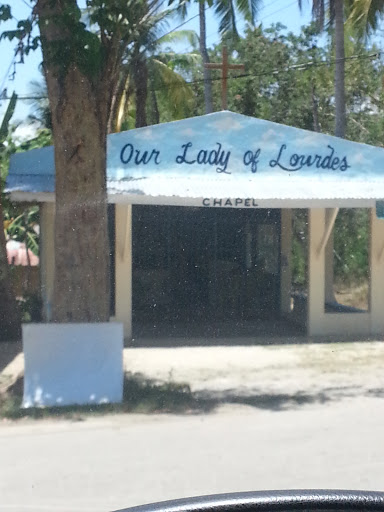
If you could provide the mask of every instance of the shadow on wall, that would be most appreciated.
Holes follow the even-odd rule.
[[[16,356],[22,352],[22,342],[21,341],[17,342],[0,342],[0,375],[4,369],[16,358]]]

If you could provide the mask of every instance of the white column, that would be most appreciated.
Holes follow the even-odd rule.
[[[55,213],[55,205],[52,201],[51,203],[44,203],[40,204],[40,246],[39,250],[40,266],[41,291],[43,310],[43,320],[46,322],[50,322],[52,315],[53,294],[54,280],[54,258],[55,254],[54,247],[54,235]]]
[[[323,334],[324,322],[325,278],[325,261],[324,250],[318,253],[324,233],[325,227],[325,209],[317,208],[308,210],[308,219],[309,225],[308,230],[309,236],[308,253],[308,321],[307,326],[309,335],[319,335]]]
[[[334,246],[334,228],[333,228],[328,240],[327,244],[325,248],[325,301],[330,302],[335,302],[334,287],[334,258],[333,254]],[[334,209],[326,208],[326,223],[328,223],[333,215]]]
[[[384,335],[384,220],[377,218],[374,207],[371,211],[371,227],[370,231],[371,235],[370,260],[370,302],[371,324],[371,334],[376,335]]]
[[[292,270],[292,209],[281,209],[281,256],[280,279],[280,306],[281,314],[284,315],[291,313],[291,292]]]
[[[124,338],[132,339],[132,205],[123,205],[117,204],[115,219],[116,224],[115,269],[116,292],[115,299],[115,320],[124,324]]]

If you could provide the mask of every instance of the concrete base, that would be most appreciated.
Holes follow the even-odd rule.
[[[23,407],[46,406],[60,406],[78,404],[96,404],[122,401],[123,383],[123,325],[118,323],[96,323],[92,324],[29,324],[23,325],[23,345],[25,360],[24,393],[23,402]]]

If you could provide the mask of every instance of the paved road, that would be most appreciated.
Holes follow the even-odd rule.
[[[220,492],[282,488],[309,488],[314,487],[384,489],[384,443],[383,439],[384,401],[377,397],[352,398],[308,405],[297,408],[275,411],[243,406],[225,406],[214,414],[191,416],[113,416],[89,419],[83,422],[51,421],[12,425],[3,424],[0,428],[0,508],[1,512],[74,511],[105,511],[158,500]]]
[[[156,380],[188,381],[193,392],[223,403],[220,407],[200,415],[127,415],[88,418],[84,421],[72,422],[68,420],[8,423],[0,423],[0,512],[40,512],[51,511],[70,512],[107,511],[152,501],[220,492],[285,488],[358,488],[384,490],[384,394],[383,377],[384,343],[373,343],[325,344],[261,347],[225,347],[162,349],[126,349],[124,355],[126,371]],[[12,375],[22,370],[22,356],[13,363]]]

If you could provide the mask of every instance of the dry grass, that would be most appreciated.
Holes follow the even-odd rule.
[[[363,282],[361,283],[348,285],[341,283],[337,283],[335,286],[335,297],[338,303],[344,305],[353,307],[364,310],[369,310],[369,282]]]
[[[60,418],[74,420],[80,420],[89,415],[115,413],[142,413],[146,414],[155,413],[187,413],[200,412],[203,405],[195,397],[187,384],[170,381],[164,382],[155,382],[140,375],[127,373],[124,380],[123,400],[122,404],[112,404],[54,407],[48,407],[22,408],[23,378],[19,378],[16,383],[5,392],[0,394],[0,418],[17,420],[23,418],[39,419],[50,418]]]

